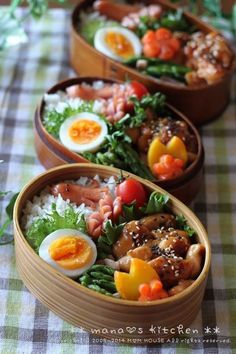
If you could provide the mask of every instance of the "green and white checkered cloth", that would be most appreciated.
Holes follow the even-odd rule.
[[[204,179],[200,192],[192,207],[207,229],[212,245],[212,264],[202,308],[191,327],[199,332],[193,337],[179,338],[173,343],[142,347],[134,345],[128,346],[101,340],[63,321],[36,300],[23,285],[16,270],[13,244],[0,245],[0,354],[43,354],[76,353],[83,354],[90,353],[149,354],[200,353],[236,353],[236,269],[235,263],[236,207],[236,115],[235,102],[231,99],[231,104],[219,119],[205,126],[201,130],[206,156]],[[62,10],[51,10],[40,22],[28,22],[26,29],[29,38],[28,44],[18,47],[13,47],[0,55],[0,159],[4,160],[6,164],[0,164],[1,189],[17,192],[31,178],[43,171],[35,155],[32,125],[35,109],[41,96],[50,86],[65,78],[75,76],[69,65],[69,12]],[[1,200],[0,209],[1,216],[5,204]]]

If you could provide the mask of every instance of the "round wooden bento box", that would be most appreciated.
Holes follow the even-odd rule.
[[[213,84],[199,86],[194,88],[165,81],[141,74],[136,70],[121,64],[116,61],[105,56],[85,41],[80,35],[78,31],[78,20],[80,12],[92,5],[93,1],[80,0],[77,5],[72,14],[71,25],[71,34],[70,57],[71,64],[75,71],[81,75],[91,75],[114,79],[126,80],[128,79],[137,80],[143,83],[153,92],[160,91],[168,96],[168,101],[176,107],[182,112],[196,125],[203,124],[216,117],[226,108],[230,98],[230,90],[231,78],[236,66],[236,58],[231,68],[221,80]],[[205,33],[214,32],[218,32],[213,28],[196,17],[189,13],[184,13],[188,20]],[[166,9],[176,9],[179,7],[169,3],[164,0],[152,0],[153,3],[162,5]]]
[[[196,137],[198,148],[196,160],[187,168],[181,176],[169,181],[158,181],[158,185],[169,192],[182,201],[188,204],[194,199],[200,188],[203,174],[204,152],[200,136],[197,130],[191,122],[180,112],[170,105],[168,105],[175,118],[185,121],[188,125],[191,131]],[[42,120],[44,108],[44,101],[42,100],[36,111],[34,123],[35,145],[36,151],[39,159],[45,168],[55,167],[65,163],[82,162],[90,162],[78,154],[71,151],[64,146],[56,139],[47,132],[43,125]],[[96,80],[102,80],[111,83],[120,81],[114,80],[104,79],[96,77],[79,77],[81,78],[68,79],[57,84],[48,90],[47,93],[54,93],[60,90],[64,91],[67,87],[84,82],[92,84],[91,83]]]
[[[93,177],[97,174],[103,178],[110,176],[118,176],[120,171],[113,168],[91,164],[73,164],[54,168],[36,177],[23,188],[17,199],[14,210],[14,232],[17,269],[26,287],[47,307],[63,319],[76,326],[80,326],[92,333],[114,340],[121,340],[126,343],[133,343],[146,344],[166,336],[162,333],[155,333],[150,331],[151,326],[163,328],[176,328],[176,335],[173,331],[167,336],[177,336],[177,326],[189,326],[196,316],[201,306],[206,284],[211,259],[210,244],[205,230],[198,218],[183,204],[175,198],[170,196],[173,212],[177,214],[183,214],[188,221],[189,225],[196,230],[198,241],[205,246],[205,259],[202,271],[192,285],[181,293],[173,297],[144,304],[137,301],[122,300],[99,294],[86,288],[57,271],[41,259],[33,250],[25,239],[20,225],[21,213],[27,200],[29,200],[46,186],[59,181],[77,179],[81,176]],[[165,193],[161,188],[147,181],[132,175],[146,187],[150,192],[154,190]]]

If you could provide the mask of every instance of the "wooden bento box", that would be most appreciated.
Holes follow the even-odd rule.
[[[194,198],[200,189],[203,174],[204,152],[200,136],[197,130],[191,122],[180,112],[172,106],[168,104],[168,107],[175,117],[186,122],[190,130],[196,138],[198,148],[196,160],[189,165],[182,175],[171,180],[162,180],[158,181],[158,185],[162,188],[166,190],[185,203],[190,203]],[[55,167],[65,163],[82,162],[90,162],[82,156],[70,150],[61,144],[61,142],[48,133],[43,125],[42,120],[43,112],[45,104],[43,99],[36,111],[34,123],[35,145],[36,151],[39,159],[45,168]],[[81,78],[68,79],[57,84],[48,90],[47,93],[54,93],[59,90],[63,91],[67,88],[74,85],[83,83],[84,82],[90,84],[96,80],[102,80],[108,83],[120,82],[116,80],[103,79],[96,77],[79,77]]]
[[[153,326],[164,328],[175,328],[179,325],[185,327],[193,321],[200,309],[205,289],[211,258],[210,244],[205,230],[198,218],[183,204],[175,198],[170,196],[173,213],[184,215],[190,226],[196,230],[198,242],[202,243],[205,247],[205,258],[201,273],[188,288],[173,297],[146,303],[141,303],[137,301],[122,300],[100,294],[85,287],[65,276],[42,260],[31,247],[26,240],[21,229],[21,221],[22,211],[28,200],[32,200],[33,196],[50,184],[64,180],[76,179],[82,176],[93,177],[97,174],[103,178],[111,176],[117,176],[121,173],[118,169],[91,164],[73,164],[62,166],[49,170],[30,181],[21,191],[14,208],[14,231],[16,262],[18,271],[25,285],[39,301],[61,318],[76,326],[81,326],[87,331],[94,333],[100,336],[132,344],[135,340],[142,344],[164,337],[163,333],[152,333],[149,329]],[[161,193],[167,193],[159,187],[147,181],[131,175],[135,179],[141,182],[147,191],[157,191]],[[134,328],[133,333],[129,328]],[[170,332],[168,336],[173,336]]]
[[[168,101],[186,115],[195,125],[199,125],[205,123],[221,114],[229,102],[230,96],[230,90],[231,78],[236,66],[236,60],[235,58],[230,68],[220,80],[210,85],[206,84],[192,87],[162,80],[141,74],[136,70],[120,63],[104,55],[95,49],[95,48],[85,41],[78,31],[78,22],[79,14],[88,7],[92,5],[93,1],[80,0],[72,13],[71,24],[71,33],[70,58],[71,64],[75,71],[81,75],[101,76],[107,78],[123,80],[136,80],[143,83],[153,92],[160,91],[168,96]],[[205,33],[213,32],[218,33],[216,29],[198,19],[198,18],[189,13],[184,13],[187,19],[198,28]],[[165,9],[177,9],[179,7],[163,0],[154,0],[150,3],[159,4]]]

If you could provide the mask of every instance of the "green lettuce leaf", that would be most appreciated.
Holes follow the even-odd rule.
[[[152,194],[150,195],[148,203],[145,206],[141,208],[142,212],[146,215],[149,215],[162,212],[167,210],[168,208],[169,196],[158,192],[152,192]]]
[[[111,220],[108,220],[105,224],[104,226],[102,235],[98,238],[97,246],[98,254],[98,258],[102,259],[104,258],[108,255],[112,253],[112,246],[118,239],[125,225],[125,223],[121,223],[117,225],[113,224]]]
[[[177,227],[182,230],[183,230],[187,233],[189,237],[191,237],[195,235],[196,235],[196,231],[187,224],[187,222],[186,218],[182,215],[177,215],[176,217]]]
[[[87,234],[87,228],[85,220],[84,215],[75,211],[72,207],[68,207],[65,211],[64,215],[62,217],[56,210],[56,206],[54,203],[52,206],[52,212],[47,214],[46,216],[38,219],[34,221],[26,233],[26,238],[29,243],[37,253],[42,242],[45,238],[47,236],[51,233],[59,229],[69,228],[70,229],[75,229]]]

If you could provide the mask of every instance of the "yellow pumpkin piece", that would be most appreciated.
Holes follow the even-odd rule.
[[[160,138],[155,138],[151,143],[149,147],[147,155],[147,159],[148,165],[151,171],[154,173],[153,168],[154,164],[159,162],[160,158],[164,155],[167,154],[171,155],[175,158],[179,158],[179,159],[183,160],[184,164],[186,164],[188,157],[188,153],[186,147],[184,143],[179,137],[175,136],[173,136],[166,146],[161,142]]]
[[[139,296],[140,296],[139,291],[139,286],[144,283],[150,283],[151,280],[158,279],[159,281],[159,277],[155,270],[149,264],[142,260],[137,258],[131,258],[130,272],[128,273],[120,272],[115,270],[114,276],[115,284],[116,288],[122,299],[131,300],[138,300]]]
[[[174,158],[178,158],[184,161],[185,165],[188,159],[188,153],[186,147],[184,143],[179,137],[175,136],[173,136],[166,146],[167,149],[169,154],[173,156]]]
[[[167,147],[163,144],[159,138],[155,138],[151,143],[149,147],[147,155],[147,159],[148,165],[151,171],[153,172],[153,165],[158,162],[159,162],[160,157],[163,155],[168,154],[168,152]]]

